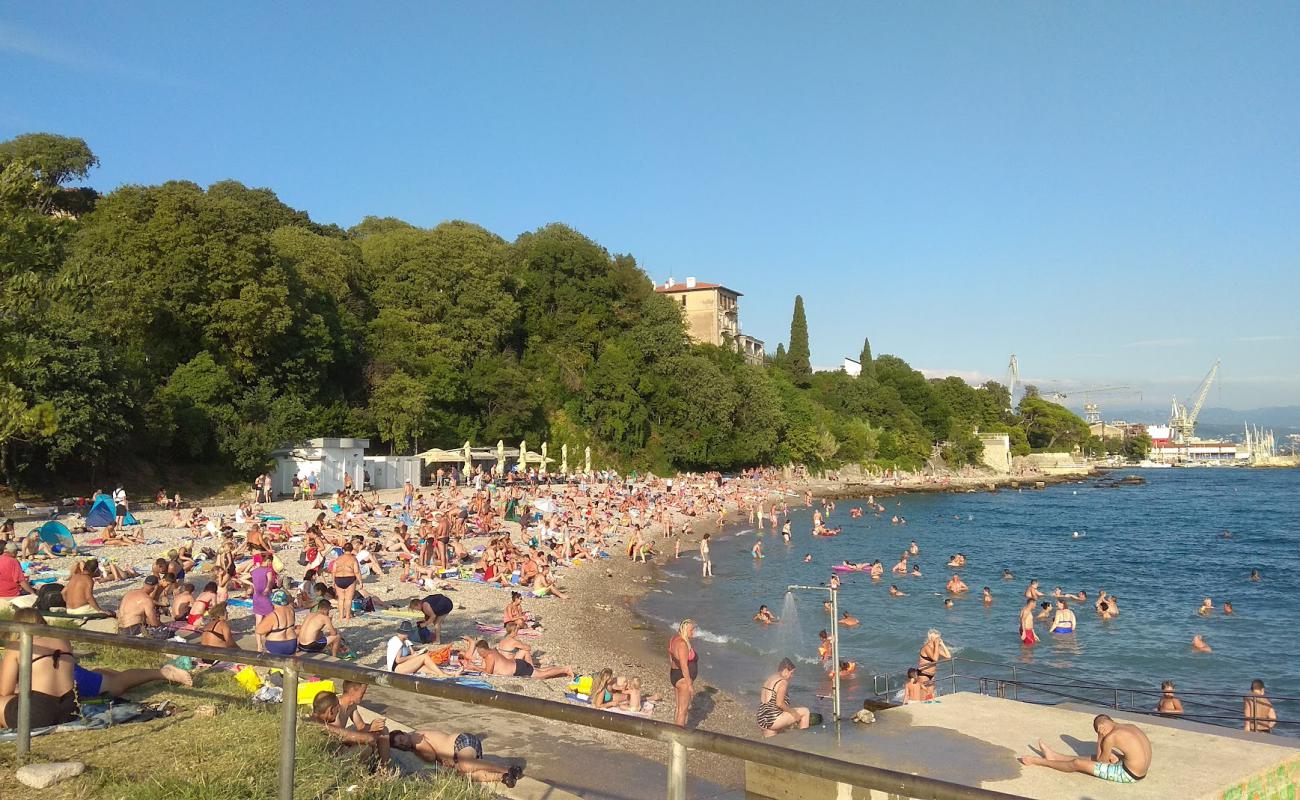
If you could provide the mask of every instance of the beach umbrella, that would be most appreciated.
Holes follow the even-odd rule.
[[[497,457],[496,472],[499,477],[504,474],[505,457],[503,440],[499,440],[497,447]]]
[[[467,477],[473,470],[470,443],[467,439],[463,446],[464,464],[464,473]]]
[[[568,447],[566,443],[562,445],[561,451],[562,455],[561,474],[567,476],[569,471],[568,462]]]
[[[526,439],[521,441],[519,448],[519,455],[518,466],[521,471],[526,471],[527,465],[527,456]]]
[[[591,449],[588,445],[585,449],[585,454],[584,458],[585,462],[585,467],[584,472],[588,474],[592,473],[591,454]]]
[[[544,441],[541,446],[540,454],[541,452],[540,473],[544,475],[547,471],[547,466],[548,442]]]

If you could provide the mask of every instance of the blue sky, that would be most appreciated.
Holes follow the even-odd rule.
[[[774,344],[786,338],[794,294],[808,306],[814,363],[829,366],[859,351],[862,338],[927,370],[1000,378],[1013,351],[1026,377],[1053,386],[1127,383],[1152,404],[1191,392],[1216,357],[1224,362],[1214,404],[1241,407],[1300,404],[1300,5],[1281,3],[898,4],[656,3],[326,4],[2,3],[0,11],[0,137],[40,130],[85,137],[104,163],[90,181],[100,189],[183,177],[204,184],[227,178],[267,187],[320,221],[351,225],[368,214],[397,216],[423,226],[456,217],[478,222],[508,238],[554,220],[571,224],[615,252],[632,252],[653,278],[697,276],[739,289],[744,330]]]

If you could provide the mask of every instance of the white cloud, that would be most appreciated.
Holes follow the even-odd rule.
[[[125,79],[173,87],[184,87],[184,82],[150,69],[133,66],[95,55],[87,50],[75,50],[8,23],[0,22],[0,51],[64,67],[84,73],[99,74],[108,74]]]

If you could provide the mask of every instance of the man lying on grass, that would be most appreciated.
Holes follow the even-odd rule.
[[[337,695],[332,692],[321,692],[314,697],[310,719],[324,727],[328,735],[346,745],[361,747],[360,757],[372,767],[386,768],[389,763],[389,737],[381,733],[348,729],[339,720],[340,704]]]
[[[482,742],[476,735],[464,733],[455,734],[432,731],[394,731],[387,734],[391,749],[413,752],[426,762],[435,763],[454,770],[477,782],[484,783],[499,782],[512,789],[523,774],[523,768],[517,765],[512,766],[507,769],[483,760]]]

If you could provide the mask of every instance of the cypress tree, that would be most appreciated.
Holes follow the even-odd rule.
[[[809,344],[807,324],[802,296],[796,295],[790,331],[790,346],[787,352],[788,358],[788,369],[796,386],[806,387],[811,384],[811,369]]]
[[[860,377],[874,377],[875,372],[869,338],[864,338],[864,343],[859,360],[861,367]]]
[[[772,361],[773,365],[785,370],[787,356],[785,348],[783,343],[778,343],[776,351]]]

